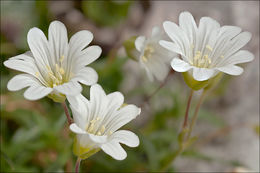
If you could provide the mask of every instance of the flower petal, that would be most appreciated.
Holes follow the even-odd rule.
[[[160,40],[159,43],[161,46],[172,52],[178,53],[179,54],[183,56],[185,56],[181,49],[180,50],[179,46],[172,42],[167,41],[163,40]]]
[[[154,37],[160,36],[161,32],[161,31],[160,27],[156,26],[154,26],[152,30],[152,32],[151,36]]]
[[[180,27],[187,35],[191,44],[195,42],[197,30],[197,26],[192,15],[188,12],[182,12],[179,17],[179,23]]]
[[[254,55],[250,52],[246,50],[241,50],[239,51],[233,55],[227,58],[224,58],[220,64],[218,64],[219,68],[220,66],[231,65],[243,63],[249,62],[253,60],[254,59]]]
[[[92,120],[98,117],[102,120],[99,121],[102,121],[108,110],[106,109],[107,107],[108,101],[106,97],[106,94],[102,88],[99,84],[95,84],[91,86],[90,91],[90,107],[89,120]]]
[[[70,130],[75,133],[78,134],[87,134],[87,132],[83,130],[78,126],[76,125],[78,124],[72,123],[70,126]]]
[[[85,66],[88,65],[100,57],[102,51],[100,47],[95,45],[93,46],[88,47],[82,51],[81,52],[79,56],[78,55],[76,62],[77,60],[77,65],[81,66]]]
[[[142,110],[134,105],[128,105],[120,109],[112,116],[111,115],[110,121],[107,121],[107,127],[106,131],[110,131],[114,132],[115,131],[135,118],[136,118],[136,116],[140,114],[141,111]]]
[[[64,56],[65,59],[67,59],[67,57],[68,43],[67,30],[64,24],[58,21],[52,21],[50,25],[48,31],[49,47],[52,54],[51,58],[50,56],[49,59],[53,67],[56,63],[58,63],[61,57]]]
[[[16,56],[9,59],[5,61],[4,60],[4,65],[9,68],[12,69],[27,73],[35,76],[35,75],[38,70],[36,65],[34,59],[26,54],[22,54],[17,56]]]
[[[48,87],[43,86],[39,84],[33,84],[35,85],[31,85],[24,93],[24,97],[29,100],[36,100],[40,99],[49,94],[53,91],[53,89]]]
[[[215,75],[216,74],[216,70],[214,69],[201,68],[193,67],[193,76],[195,80],[200,81],[204,81],[209,79]]]
[[[41,71],[46,71],[46,66],[50,66],[49,58],[47,57],[50,57],[49,48],[48,42],[43,32],[39,29],[34,27],[35,28],[30,29],[27,35],[27,41],[34,58],[35,58],[35,62],[38,66]]]
[[[126,158],[127,154],[125,151],[118,142],[112,141],[108,143],[102,145],[101,148],[104,152],[112,157],[117,160],[124,160]]]
[[[152,56],[149,60],[148,62],[142,64],[147,68],[145,68],[148,75],[149,76],[151,72],[151,75],[154,75],[157,80],[162,81],[164,80],[167,75],[169,71],[169,67],[168,64],[166,65],[161,58],[156,55],[152,55]],[[151,81],[153,81],[152,79]],[[149,78],[150,80],[150,77]]]
[[[26,74],[20,74],[15,76],[8,82],[7,86],[8,90],[13,91],[17,91],[26,87],[33,85],[38,85],[39,83],[33,76]]]
[[[187,35],[183,32],[184,31],[180,29],[179,26],[174,23],[169,21],[165,21],[163,24],[164,29],[165,31],[168,35],[174,42],[174,43],[178,45],[178,46],[181,50],[183,53],[188,51],[190,48],[190,44]]]
[[[178,72],[185,72],[191,69],[192,67],[191,65],[184,61],[178,58],[174,58],[171,62],[171,65],[174,70]]]
[[[138,39],[135,40],[135,45],[136,49],[140,52],[142,52],[142,50],[144,46],[146,38],[144,36],[140,36],[136,38]]]
[[[227,65],[227,66],[215,68],[217,69],[218,69],[218,70],[231,75],[238,75],[242,74],[244,70],[242,70],[244,69],[240,67],[235,65]]]
[[[74,95],[70,96],[67,96],[67,98],[70,104],[71,109],[73,113],[73,119],[76,124],[81,128],[83,129],[86,128],[86,124],[90,121],[89,118],[89,101],[81,94],[75,96]]]
[[[89,134],[90,139],[97,144],[103,144],[107,142],[107,136],[99,136],[91,134]]]
[[[82,89],[81,85],[77,82],[75,81],[70,81],[70,82],[62,84],[63,85],[59,85],[55,87],[54,88],[54,89],[63,94],[68,95],[79,95],[77,94],[81,93]]]
[[[198,32],[196,40],[195,50],[199,50],[203,51],[206,47],[207,44],[210,44],[210,46],[213,46],[211,42],[212,40],[216,40],[218,32],[217,32],[220,28],[220,24],[215,20],[209,17],[202,17],[200,20],[199,26],[198,28]]]
[[[227,49],[226,54],[225,52],[224,57],[228,57],[236,52],[241,48],[247,44],[250,40],[252,36],[252,34],[248,32],[243,32],[241,33],[232,39],[229,44],[226,49]]]
[[[124,95],[123,97],[122,93],[118,92],[114,92],[112,93],[111,93],[107,95],[108,101],[108,109],[114,110],[118,110],[123,104],[124,100]]]
[[[74,34],[71,38],[69,44],[70,53],[73,54],[78,51],[80,51],[88,45],[90,44],[90,43],[93,39],[93,35],[90,31],[86,30],[81,30],[83,31],[80,31]]]
[[[124,144],[130,147],[136,147],[140,144],[138,136],[132,132],[127,130],[119,130],[114,133],[109,137],[110,139],[111,140]]]
[[[71,80],[75,80],[80,82],[81,83],[89,86],[94,84],[97,83],[98,79],[98,75],[96,71],[93,68],[89,67],[84,67],[78,71],[75,72],[76,76]]]

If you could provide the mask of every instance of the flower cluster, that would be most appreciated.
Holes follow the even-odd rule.
[[[114,158],[120,160],[125,159],[126,153],[119,143],[125,144],[131,147],[135,147],[139,145],[139,139],[135,134],[129,131],[117,130],[140,114],[141,110],[133,105],[129,105],[122,107],[124,99],[123,95],[119,92],[112,93],[106,96],[102,88],[97,84],[98,76],[95,70],[87,66],[98,58],[102,52],[100,46],[91,46],[87,47],[93,39],[93,34],[86,30],[80,31],[71,37],[70,41],[68,42],[66,26],[58,21],[54,21],[49,25],[48,40],[40,29],[36,28],[32,28],[28,33],[27,40],[31,51],[25,53],[11,58],[4,62],[5,66],[25,73],[14,76],[8,83],[7,88],[12,91],[16,91],[28,87],[24,94],[25,98],[31,100],[36,100],[48,96],[56,102],[64,102],[67,97],[71,107],[73,114],[74,123],[70,125],[70,129],[77,134],[74,144],[74,153],[80,158],[85,159],[101,149]],[[79,83],[92,86],[90,90],[90,102],[81,94],[82,88]]]
[[[15,76],[8,82],[7,87],[10,91],[15,91],[27,88],[24,94],[25,98],[31,100],[37,100],[46,96],[57,102],[64,103],[67,98],[73,114],[73,122],[70,126],[71,131],[76,135],[74,142],[73,153],[81,159],[86,159],[100,150],[102,150],[109,155],[118,160],[122,160],[126,158],[127,154],[120,144],[124,144],[130,147],[137,147],[139,144],[139,138],[133,133],[127,130],[117,130],[135,118],[141,113],[141,109],[134,105],[124,103],[124,96],[119,92],[114,92],[107,95],[104,91],[101,86],[97,84],[98,78],[97,72],[92,68],[86,66],[98,59],[101,53],[101,48],[95,45],[88,46],[93,39],[93,34],[87,30],[80,31],[75,34],[68,40],[66,27],[60,21],[55,21],[50,24],[48,32],[48,40],[41,30],[37,28],[33,28],[29,30],[27,37],[28,44],[30,48],[28,52],[8,59],[3,63],[7,67],[24,73]],[[142,68],[144,68],[148,76],[151,81],[156,80],[163,81],[166,77],[170,70],[170,67],[177,72],[182,72],[186,83],[194,90],[202,89],[211,85],[220,74],[224,73],[232,75],[240,75],[244,70],[236,64],[248,62],[254,60],[254,55],[248,51],[240,49],[248,43],[252,35],[248,32],[241,32],[241,28],[234,26],[222,26],[216,21],[209,17],[201,17],[198,27],[193,17],[189,12],[182,12],[179,17],[179,25],[166,20],[163,24],[164,31],[157,27],[153,27],[151,37],[140,36],[136,38],[134,45],[138,52],[138,60]],[[82,89],[81,84],[90,86],[90,99],[85,98],[81,93]]]

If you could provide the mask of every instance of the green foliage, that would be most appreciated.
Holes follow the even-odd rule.
[[[102,26],[112,26],[116,25],[120,22],[127,17],[129,6],[130,8],[131,2],[132,1],[115,1],[110,0],[106,1],[82,1],[82,8],[87,17],[94,21],[96,23]]]

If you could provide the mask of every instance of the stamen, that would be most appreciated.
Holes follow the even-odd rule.
[[[35,74],[38,78],[39,76],[39,72],[36,72]]]
[[[90,125],[88,129],[88,124],[86,127],[86,131],[90,133],[95,134],[99,136],[103,135],[106,129],[104,125],[103,124],[100,129],[99,126],[100,128],[99,122],[97,125],[97,122],[101,120],[101,116],[100,118],[99,116],[95,118],[90,121]]]
[[[142,62],[147,62],[148,60],[152,55],[152,52],[153,54],[155,50],[154,49],[151,45],[147,45],[144,50],[143,56],[140,58],[144,61]]]
[[[61,63],[62,63],[65,57],[66,56],[62,55],[59,60]]]
[[[206,45],[206,48],[211,51],[214,49],[209,45]]]
[[[47,71],[52,71],[49,65],[48,65],[45,67],[49,70]]]
[[[89,133],[92,133],[94,129],[94,124],[95,123],[91,124],[88,130]]]
[[[62,76],[65,72],[63,68],[60,68],[59,72],[60,72]]]
[[[103,124],[100,131],[102,133],[104,133],[105,129],[105,126]]]
[[[148,61],[146,57],[144,56],[142,56],[142,60],[145,62],[147,62]]]
[[[224,56],[222,55],[219,57],[224,58]]]

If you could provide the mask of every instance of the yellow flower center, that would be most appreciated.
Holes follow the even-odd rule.
[[[155,50],[154,49],[151,45],[148,44],[144,49],[144,53],[142,57],[141,58],[143,62],[147,62],[150,57],[151,57]]]
[[[201,68],[210,68],[210,67],[212,63],[212,61],[210,57],[209,58],[210,53],[214,50],[213,49],[210,45],[206,45],[206,47],[203,54],[201,51],[196,51],[194,57],[189,60],[189,63],[194,66]],[[193,52],[194,46],[193,44],[191,47]],[[223,54],[222,56],[221,54],[220,58],[224,58]]]
[[[53,70],[48,65],[46,66],[48,73],[48,79],[49,77],[48,83],[49,87],[54,87],[58,85],[60,85],[66,82],[65,77],[65,72],[62,66],[63,61],[64,59],[64,55],[62,55],[59,60],[59,61],[58,65],[56,62],[55,67]]]
[[[105,126],[101,124],[103,122],[99,121],[102,119],[99,116],[91,120],[89,124],[86,127],[86,131],[89,133],[96,135],[101,136],[105,134],[105,130],[106,130]],[[111,135],[112,133],[110,130],[108,134]]]

